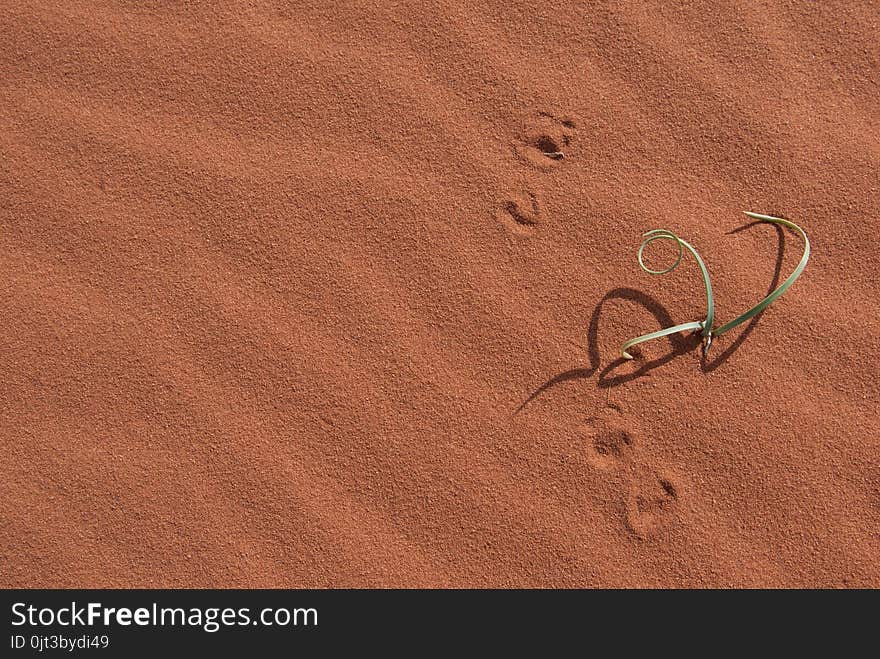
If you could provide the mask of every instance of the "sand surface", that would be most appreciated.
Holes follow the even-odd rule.
[[[0,15],[0,585],[69,587],[622,586],[880,586],[880,436],[877,337],[880,330],[880,6],[877,2],[625,3],[545,2],[112,2],[8,0]],[[720,323],[758,302],[797,263],[802,247],[795,233],[749,223],[742,210],[784,215],[807,229],[815,251],[803,277],[755,323],[718,339],[705,363],[690,336],[650,342],[632,364],[616,360],[622,341],[664,325],[703,319],[705,299],[693,259],[663,278],[642,273],[635,258],[642,231],[668,227],[699,248],[713,277]],[[671,250],[657,245],[650,262],[661,265]]]

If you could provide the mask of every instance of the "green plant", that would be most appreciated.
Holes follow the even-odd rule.
[[[715,311],[713,294],[708,271],[702,259],[693,246],[670,231],[663,229],[657,229],[646,232],[638,253],[638,260],[641,268],[652,275],[666,274],[674,270],[681,262],[685,248],[694,256],[700,268],[704,281],[707,299],[707,312],[705,320],[685,323],[646,334],[630,340],[623,344],[621,354],[626,359],[634,359],[627,351],[635,345],[671,334],[692,330],[699,330],[703,338],[703,355],[707,355],[713,339],[757,315],[783,294],[789,288],[805,269],[810,253],[810,244],[806,233],[797,225],[785,219],[745,211],[746,215],[759,221],[773,223],[790,228],[798,232],[804,240],[804,253],[794,271],[782,284],[755,306],[731,321],[716,328],[713,327]],[[672,240],[678,245],[678,256],[671,266],[662,270],[653,270],[645,265],[643,258],[645,248],[656,240]]]

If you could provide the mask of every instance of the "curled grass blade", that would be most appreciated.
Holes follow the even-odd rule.
[[[782,225],[792,229],[799,233],[804,241],[804,252],[797,266],[790,276],[776,289],[755,306],[733,320],[711,331],[713,336],[718,336],[730,330],[755,316],[766,308],[786,291],[802,273],[806,266],[810,255],[811,248],[809,240],[803,229],[794,223],[785,219],[745,211],[745,215],[757,220]]]
[[[782,284],[755,306],[733,320],[713,329],[714,317],[714,301],[710,279],[705,264],[695,248],[672,232],[664,229],[654,229],[643,234],[644,239],[638,251],[638,261],[641,268],[652,275],[659,275],[671,272],[680,264],[685,248],[690,251],[699,265],[705,286],[707,299],[707,313],[705,321],[694,321],[655,331],[632,339],[623,344],[620,354],[626,359],[634,359],[628,352],[629,348],[644,342],[679,332],[700,329],[703,337],[703,354],[706,355],[714,337],[722,334],[754,317],[765,309],[789,288],[805,269],[810,253],[810,242],[805,232],[795,223],[781,218],[749,212],[744,212],[748,216],[759,221],[782,225],[797,231],[803,239],[805,246],[803,255],[798,265],[793,272]],[[672,265],[662,270],[651,269],[644,262],[643,257],[645,248],[656,240],[672,240],[678,245],[678,255]]]
[[[632,355],[627,352],[629,348],[640,343],[679,332],[699,329],[707,341],[710,337],[709,332],[714,321],[714,299],[709,275],[705,264],[695,248],[672,232],[664,229],[654,229],[643,234],[644,239],[638,251],[638,261],[641,268],[652,275],[661,275],[671,272],[677,268],[682,259],[685,248],[692,254],[699,265],[705,286],[707,301],[707,312],[706,319],[700,322],[696,321],[675,326],[640,336],[626,342],[621,349],[621,356],[626,359],[633,359]],[[670,267],[660,270],[655,270],[648,267],[643,261],[644,249],[656,240],[670,240],[676,243],[679,251],[676,259]]]

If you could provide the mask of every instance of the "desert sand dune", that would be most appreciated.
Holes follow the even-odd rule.
[[[880,587],[880,389],[877,378],[880,162],[880,9],[876,3],[592,3],[572,2],[302,3],[262,0],[244,3],[42,2],[11,0],[0,12],[0,446],[0,585],[5,587],[740,586]],[[761,316],[716,341],[705,363],[695,338],[681,335],[645,344],[633,363],[618,359],[623,341],[664,326],[703,318],[705,301],[694,261],[663,277],[648,277],[635,261],[642,232],[667,227],[698,247],[710,270],[720,323],[748,309],[792,271],[802,251],[796,234],[766,225],[750,226],[743,209],[784,216],[805,227],[814,249],[803,277]],[[673,251],[660,244],[648,256],[661,266]]]

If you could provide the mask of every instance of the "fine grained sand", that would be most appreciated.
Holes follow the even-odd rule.
[[[880,166],[880,11],[876,2],[644,3],[440,2],[436,3],[112,2],[9,0],[0,12],[0,347],[0,586],[302,586],[880,586],[880,433],[877,372]],[[746,310],[792,270],[802,250],[796,234],[748,224],[742,210],[779,214],[801,223],[813,241],[814,254],[804,276],[748,330],[719,338],[705,365],[689,336],[647,344],[633,364],[616,362],[622,341],[666,324],[702,319],[705,301],[694,261],[663,277],[648,277],[634,260],[642,231],[669,227],[700,248],[714,279],[719,323]],[[671,252],[659,245],[649,256],[658,265]]]

